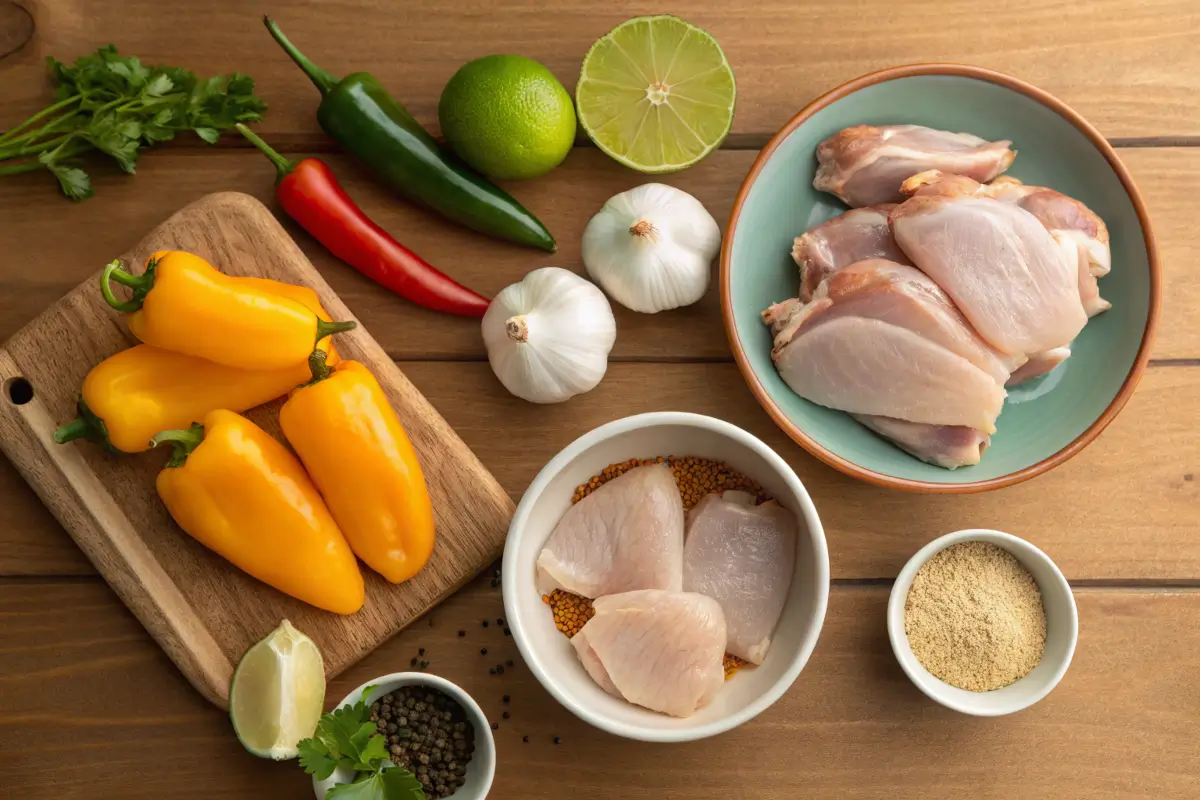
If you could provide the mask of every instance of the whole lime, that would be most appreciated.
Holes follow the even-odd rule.
[[[443,89],[439,104],[439,119],[444,137],[454,152],[476,169],[494,179],[526,179],[543,175],[562,162],[574,143],[576,120],[573,103],[565,88],[545,66],[529,58],[515,55],[491,55],[467,63],[458,70]]]

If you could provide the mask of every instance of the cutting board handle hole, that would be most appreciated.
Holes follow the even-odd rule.
[[[32,401],[34,394],[33,386],[25,377],[14,377],[5,382],[4,389],[6,396],[13,405],[24,405]]]

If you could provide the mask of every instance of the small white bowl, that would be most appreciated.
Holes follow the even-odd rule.
[[[811,499],[792,469],[760,440],[732,424],[706,416],[676,412],[658,412],[633,416],[608,423],[582,436],[555,456],[534,479],[516,510],[504,551],[502,582],[507,621],[525,662],[544,687],[567,709],[594,726],[620,736],[645,741],[680,742],[716,735],[750,720],[777,700],[794,682],[813,651],[824,619],[829,591],[829,562],[823,529]],[[536,560],[547,538],[570,505],[575,488],[613,462],[670,455],[703,457],[723,461],[759,483],[766,492],[795,514],[800,522],[793,582],[764,664],[737,673],[707,706],[686,719],[675,718],[640,707],[606,693],[586,673],[568,639],[557,630],[536,586]]]
[[[368,687],[377,687],[371,694],[372,701],[404,686],[416,685],[443,692],[460,704],[474,729],[475,749],[466,771],[466,781],[450,797],[454,800],[484,800],[489,792],[494,778],[496,758],[494,737],[486,716],[471,696],[456,684],[431,674],[412,672],[401,672],[382,676],[364,683],[349,694],[339,703],[338,707],[356,703]],[[339,769],[324,781],[312,780],[316,800],[324,800],[329,789],[337,784],[351,782],[355,776],[350,771]]]
[[[1078,636],[1077,608],[1070,585],[1053,561],[1034,545],[1013,535],[993,530],[971,529],[945,535],[931,542],[916,553],[901,570],[891,590],[887,614],[887,626],[892,648],[902,668],[915,685],[930,698],[951,709],[974,716],[1001,716],[1024,709],[1045,697],[1058,683],[1065,673],[1072,659]],[[907,595],[916,573],[933,555],[949,546],[968,541],[989,542],[1005,549],[1018,559],[1034,578],[1040,590],[1047,623],[1047,637],[1042,660],[1029,674],[1008,686],[988,692],[973,692],[954,687],[931,674],[917,659],[910,646],[905,632],[904,612]]]

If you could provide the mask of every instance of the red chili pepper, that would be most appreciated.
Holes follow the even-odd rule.
[[[381,285],[409,300],[427,308],[457,315],[480,318],[488,308],[489,300],[456,282],[402,245],[370,219],[341,188],[329,167],[318,159],[309,158],[293,163],[275,151],[240,122],[237,129],[267,156],[277,168],[276,197],[286,212],[337,257]]]

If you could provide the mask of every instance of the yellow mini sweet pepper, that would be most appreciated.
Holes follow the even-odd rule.
[[[157,491],[171,515],[185,532],[247,573],[285,593],[314,606],[340,614],[352,614],[364,604],[364,581],[354,556],[325,503],[299,461],[285,447],[251,421],[228,410],[215,410],[189,429],[165,431],[154,436],[154,445],[172,444],[176,450],[156,480]]]
[[[57,429],[53,437],[60,444],[84,437],[116,452],[135,453],[149,449],[151,437],[163,430],[185,428],[217,408],[240,412],[278,398],[311,378],[308,363],[280,370],[243,370],[142,344],[113,355],[93,368],[84,380],[78,406],[79,417]],[[264,279],[245,279],[303,304],[323,319],[329,319],[313,289]],[[327,352],[326,361],[336,363],[340,358],[329,336],[317,344]]]
[[[432,508],[422,469],[405,431],[374,376],[362,363],[345,360],[332,369],[325,365],[321,354],[313,353],[313,382],[295,390],[280,412],[281,429],[316,484],[355,554],[366,564],[394,584],[410,579],[426,564],[431,555],[435,538]]]
[[[305,363],[321,338],[356,327],[353,321],[325,322],[302,303],[279,295],[256,280],[225,275],[194,254],[178,251],[159,251],[151,256],[142,275],[129,274],[116,260],[105,267],[100,280],[102,293],[111,307],[129,314],[129,329],[141,342],[242,369],[278,370]],[[131,288],[132,298],[122,302],[113,294],[112,281]]]

